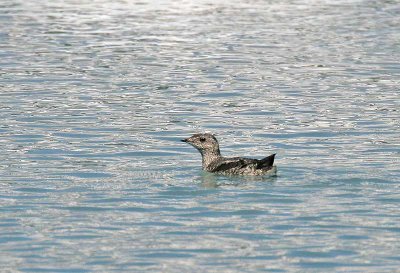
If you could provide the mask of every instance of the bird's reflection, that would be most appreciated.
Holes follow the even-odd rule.
[[[271,183],[276,181],[277,177],[276,175],[272,176],[228,176],[215,174],[204,171],[203,170],[198,178],[200,181],[202,187],[207,188],[216,188],[226,186],[243,186],[245,187],[249,185],[249,182],[267,182]]]

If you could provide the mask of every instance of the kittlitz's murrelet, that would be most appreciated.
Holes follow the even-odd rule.
[[[211,133],[203,133],[201,134],[195,134],[188,138],[181,140],[196,148],[202,154],[202,166],[203,170],[213,173],[228,175],[270,175],[276,174],[276,166],[273,166],[274,160],[276,154],[273,154],[260,160],[256,159],[240,157],[232,157],[230,158],[221,156],[218,141]]]

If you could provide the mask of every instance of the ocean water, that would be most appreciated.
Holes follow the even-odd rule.
[[[43,1],[1,0],[0,8],[0,272],[398,272],[400,265],[400,166],[400,2],[388,0],[351,0],[347,1],[313,0],[247,0],[144,1],[68,0]],[[217,176],[202,172],[200,154],[179,139],[204,131],[215,133],[225,156],[245,156],[259,158],[277,152],[278,176],[257,178]]]

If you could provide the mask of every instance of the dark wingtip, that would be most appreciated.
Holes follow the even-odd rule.
[[[269,156],[264,158],[259,161],[258,166],[259,168],[266,167],[272,167],[274,163],[274,158],[275,160],[276,153],[274,153]]]

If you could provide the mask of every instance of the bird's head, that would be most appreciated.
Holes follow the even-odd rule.
[[[219,155],[220,154],[218,141],[217,140],[214,135],[213,135],[209,133],[204,133],[200,134],[195,134],[188,138],[180,140],[191,145],[197,149],[202,154],[207,154],[207,153],[211,154],[215,154]]]

